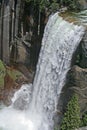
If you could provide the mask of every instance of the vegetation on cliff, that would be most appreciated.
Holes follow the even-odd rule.
[[[64,113],[64,117],[62,121],[61,128],[61,130],[75,130],[76,128],[79,129],[77,128],[87,126],[87,112],[85,112],[82,116],[81,118],[81,116],[80,107],[78,102],[79,100],[78,101],[78,96],[75,94],[74,94],[71,99],[68,103],[66,112]]]
[[[6,73],[6,69],[5,69],[4,65],[0,59],[0,87],[1,89],[4,85],[4,78]]]
[[[28,82],[28,79],[19,71],[13,67],[6,66],[0,59],[0,102],[1,100],[7,105],[9,105],[11,103],[10,100],[12,95],[16,90],[20,88],[22,84]]]
[[[0,87],[3,87],[5,83],[4,80],[5,80],[5,76],[8,75],[9,75],[9,77],[13,79],[15,81],[19,79],[21,77],[23,77],[23,74],[17,70],[11,67],[5,66],[5,65],[0,59]]]
[[[84,127],[82,126],[87,126],[87,112],[83,114],[81,121],[81,126]]]
[[[63,121],[61,126],[61,130],[74,130],[75,128],[79,128],[81,122],[80,121],[80,108],[78,102],[78,96],[77,95],[73,95],[71,100],[69,102],[67,106],[67,110],[65,114],[64,115]]]
[[[65,5],[69,8],[67,9],[74,10],[80,9],[79,8],[79,0],[63,0],[63,3],[61,3]]]
[[[48,8],[52,10],[53,12],[56,8],[57,11],[59,8],[59,7],[66,6],[68,6],[66,7],[70,10],[76,10],[80,9],[79,4],[79,0],[75,1],[77,0],[48,0],[50,1],[46,0],[24,0],[29,3],[29,2],[33,2],[34,4],[39,5],[39,7],[41,11],[47,7]]]
[[[58,10],[59,6],[59,2],[58,4],[57,0],[52,0],[51,2],[47,0],[25,0],[27,3],[32,2],[34,3],[34,5],[39,7],[40,12],[42,12],[47,8],[54,12],[56,10]]]

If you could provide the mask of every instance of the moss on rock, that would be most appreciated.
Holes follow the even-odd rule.
[[[3,88],[4,86],[4,78],[6,73],[6,69],[2,61],[0,59],[0,88]]]

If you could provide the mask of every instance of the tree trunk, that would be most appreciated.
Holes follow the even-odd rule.
[[[3,60],[5,63],[9,63],[9,29],[10,15],[9,17],[10,13],[10,9],[9,5],[5,6],[7,5],[4,5],[4,14],[3,18],[4,16],[3,23],[3,34],[2,32],[3,36],[3,48],[2,46],[3,50]]]

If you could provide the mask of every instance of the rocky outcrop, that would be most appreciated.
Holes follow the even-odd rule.
[[[67,77],[67,82],[62,91],[60,100],[59,109],[60,107],[64,109],[61,110],[63,114],[64,110],[65,112],[66,106],[68,102],[71,98],[73,94],[74,93],[78,94],[79,98],[79,102],[81,110],[81,114],[87,111],[87,69],[84,69],[79,67],[75,65],[75,67],[74,65],[68,74]]]
[[[12,63],[21,64],[29,65],[30,63],[30,48],[29,48],[27,44],[27,46],[24,44],[22,39],[21,38],[13,42],[13,44],[11,50],[11,54],[10,59]]]
[[[0,60],[0,100],[2,100],[6,105],[10,105],[11,101],[11,97],[13,96],[14,92],[18,90],[21,86],[23,84],[27,83],[31,83],[33,78],[33,75],[30,76],[29,74],[27,79],[26,75],[25,77],[23,74],[13,67],[9,67],[5,66]],[[24,68],[27,72],[28,75],[28,70],[26,70],[23,66],[23,70]],[[21,64],[20,67],[21,69]]]
[[[57,115],[58,115],[55,120],[57,121],[54,121],[58,123],[56,123],[59,129],[61,122],[63,118],[63,116],[67,108],[67,105],[69,101],[70,101],[73,94],[77,94],[79,98],[79,103],[81,111],[81,117],[85,111],[86,113],[87,111],[87,68],[85,69],[82,68],[76,65],[74,65],[68,73],[66,79],[67,82],[66,83],[62,90],[60,97],[60,100],[59,101]],[[86,129],[82,129],[80,130],[84,130]]]
[[[79,0],[78,3],[79,1],[79,5],[81,9],[87,9],[87,0]]]
[[[71,82],[71,88],[69,89],[71,89],[76,93],[79,95],[79,100],[81,111],[81,113],[85,113],[83,112],[87,111],[87,69],[83,69],[77,66],[74,66],[71,71],[71,75],[70,73],[71,77],[72,81],[71,80],[72,84]]]
[[[82,47],[81,52],[82,52],[81,55],[81,63],[80,64],[82,68],[87,68],[87,31],[86,31],[82,41],[81,47],[82,45],[81,49]]]

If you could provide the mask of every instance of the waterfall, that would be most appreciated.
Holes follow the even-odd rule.
[[[4,130],[53,130],[53,118],[54,114],[57,110],[58,101],[61,93],[61,91],[65,83],[67,73],[70,68],[72,56],[80,42],[83,36],[85,30],[83,26],[74,25],[73,23],[69,23],[65,21],[64,21],[62,17],[58,16],[58,13],[53,14],[55,15],[50,16],[49,20],[45,28],[44,34],[42,42],[42,45],[40,53],[35,76],[33,86],[33,92],[30,90],[32,85],[29,86],[31,87],[26,86],[22,87],[15,95],[13,99],[13,104],[9,107],[2,110],[1,109],[0,116],[0,127]],[[20,106],[26,106],[27,103],[28,105],[28,109],[25,108],[27,107],[23,107],[23,111],[19,110]],[[24,105],[18,105],[19,103],[20,102],[24,103]],[[27,93],[27,91],[31,93],[32,92],[32,94]],[[21,96],[19,95],[23,95],[21,99]],[[27,99],[30,98],[30,100]],[[15,108],[16,106],[17,110]],[[22,89],[25,88],[27,89]]]

